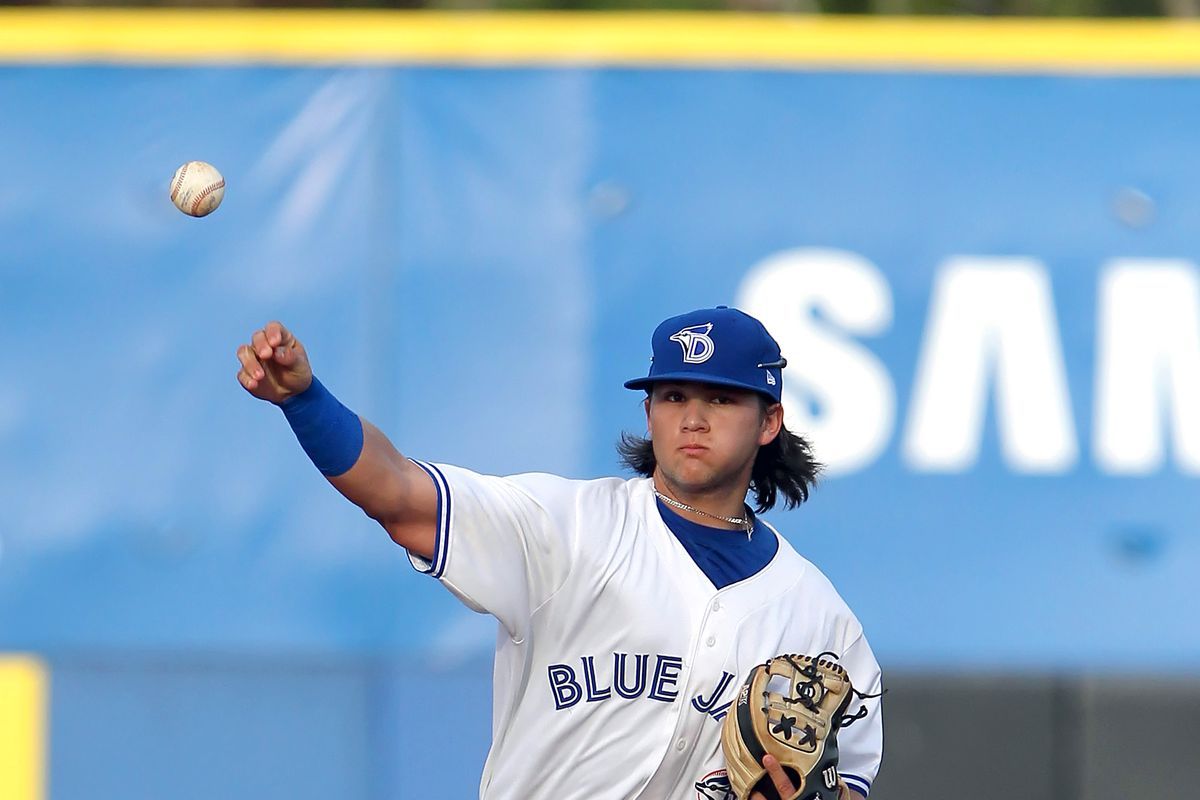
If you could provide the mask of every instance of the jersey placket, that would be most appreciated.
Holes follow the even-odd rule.
[[[723,674],[732,638],[732,626],[726,619],[727,615],[719,591],[710,595],[684,666],[684,684],[679,695],[673,730],[667,751],[654,774],[638,796],[642,798],[664,798],[674,796],[682,782],[686,782],[687,769],[697,764],[697,757],[707,758],[707,754],[698,754],[697,749],[712,722],[709,714],[700,712],[693,707],[693,699],[712,691]],[[719,727],[712,725],[712,730],[719,733]]]

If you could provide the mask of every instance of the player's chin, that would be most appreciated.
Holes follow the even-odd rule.
[[[700,459],[680,459],[674,464],[669,476],[673,484],[686,491],[698,493],[708,491],[720,484],[720,472]]]

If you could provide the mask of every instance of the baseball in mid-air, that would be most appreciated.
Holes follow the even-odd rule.
[[[213,212],[221,204],[226,186],[224,179],[218,170],[210,164],[202,161],[188,161],[176,170],[172,179],[170,189],[170,197],[175,206],[186,214],[195,217],[203,217]]]

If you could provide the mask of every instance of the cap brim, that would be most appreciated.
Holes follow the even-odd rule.
[[[765,395],[775,401],[775,396],[768,390],[731,379],[705,375],[685,371],[644,377],[626,381],[623,387],[633,390],[643,389],[648,390],[653,384],[663,382],[697,383],[737,388]]]

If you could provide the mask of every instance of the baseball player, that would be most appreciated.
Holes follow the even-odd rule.
[[[785,429],[781,401],[784,361],[778,345],[758,320],[723,305],[668,319],[653,333],[650,373],[624,385],[644,392],[648,438],[623,435],[618,451],[639,477],[572,480],[546,473],[490,477],[460,467],[405,458],[379,430],[344,407],[314,376],[303,345],[284,325],[272,321],[238,349],[240,383],[251,395],[279,405],[308,456],[336,489],[382,526],[419,571],[441,582],[467,606],[499,620],[494,670],[493,740],[479,794],[487,799],[732,800],[720,745],[720,729],[742,678],[754,665],[780,653],[836,653],[858,690],[879,694],[882,675],[859,622],[825,577],[758,515],[782,500],[789,508],[804,501],[818,468],[803,439]],[[879,699],[866,699],[864,716],[838,735],[843,798],[866,798],[882,757],[882,723]],[[769,755],[764,765],[782,798],[793,791],[787,775]]]

